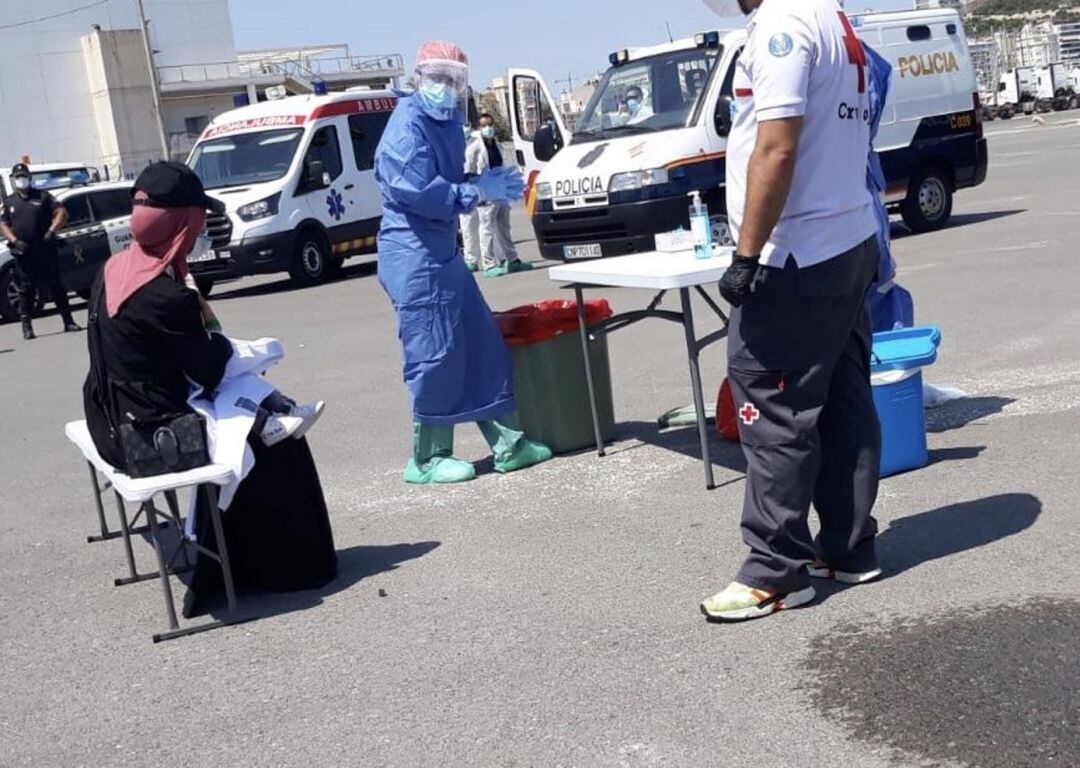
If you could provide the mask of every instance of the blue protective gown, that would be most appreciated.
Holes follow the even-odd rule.
[[[874,332],[891,330],[898,326],[913,326],[913,306],[910,294],[900,286],[894,283],[896,268],[891,252],[890,219],[884,203],[886,180],[879,155],[871,146],[868,157],[867,184],[874,197],[876,215],[878,222],[879,267],[877,277],[870,288],[869,297]],[[889,91],[892,72],[892,65],[864,42],[868,66],[869,95],[871,116],[871,141],[877,136]]]
[[[410,392],[415,420],[421,424],[444,425],[491,419],[514,410],[511,357],[492,314],[457,246],[458,216],[473,211],[480,202],[476,187],[465,183],[463,119],[435,120],[427,114],[419,96],[403,93],[389,121],[375,154],[375,172],[382,194],[383,216],[378,241],[378,275],[397,313],[404,356],[404,379]]]

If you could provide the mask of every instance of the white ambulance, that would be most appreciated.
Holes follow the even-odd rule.
[[[391,91],[356,89],[333,94],[290,97],[243,107],[220,115],[206,128],[187,160],[210,194],[226,203],[227,214],[208,216],[208,232],[214,240],[214,250],[190,268],[206,293],[215,280],[257,274],[288,272],[297,285],[310,285],[323,281],[350,256],[374,252],[381,218],[381,199],[374,175],[374,153],[398,98]]]
[[[550,92],[537,72],[519,69],[509,71],[509,113],[518,158],[530,184],[527,199],[542,256],[549,259],[573,260],[653,250],[655,234],[688,226],[688,192],[699,190],[712,213],[715,239],[729,244],[724,197],[726,137],[731,127],[733,68],[747,40],[745,30],[701,33],[694,38],[645,48],[626,49],[610,54],[611,65],[571,133],[565,129]],[[888,183],[887,201],[916,232],[943,227],[951,216],[953,192],[984,182],[988,156],[976,83],[960,16],[952,10],[852,15],[853,30],[894,65],[893,82],[877,141]]]

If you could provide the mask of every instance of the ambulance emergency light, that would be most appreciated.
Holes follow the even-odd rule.
[[[715,47],[719,46],[720,40],[719,32],[715,31],[699,33],[695,36],[695,45],[698,47]]]
[[[609,61],[612,66],[622,65],[629,61],[629,49],[624,49],[619,51],[611,53],[609,56]]]

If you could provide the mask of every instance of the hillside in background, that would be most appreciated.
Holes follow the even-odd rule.
[[[981,37],[989,34],[995,30],[1017,30],[1025,24],[1034,21],[1048,20],[1052,13],[1054,22],[1080,21],[1080,0],[970,0],[966,5],[966,25],[969,37]]]

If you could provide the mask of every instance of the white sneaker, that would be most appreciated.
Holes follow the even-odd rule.
[[[798,607],[811,602],[815,596],[815,590],[809,586],[804,589],[785,594],[780,594],[772,590],[756,589],[737,582],[733,582],[721,592],[703,601],[700,607],[703,614],[711,621],[733,622],[765,617],[775,612]]]
[[[309,404],[298,404],[292,407],[289,413],[289,417],[300,418],[303,422],[299,429],[292,433],[292,437],[298,440],[302,438],[318,420],[321,416],[325,407],[325,401],[319,401]]]
[[[883,573],[880,567],[861,572],[836,570],[832,568],[822,561],[815,559],[808,567],[809,576],[816,578],[833,580],[843,583],[855,585],[864,584],[880,579]]]
[[[260,437],[266,447],[272,447],[291,436],[295,435],[304,425],[303,419],[295,416],[272,415],[267,418],[261,433]]]

